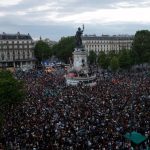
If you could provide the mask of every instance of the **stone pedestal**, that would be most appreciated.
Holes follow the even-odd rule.
[[[74,61],[73,62],[73,66],[76,68],[81,68],[79,69],[83,68],[87,68],[87,53],[84,48],[75,48],[74,52],[73,53],[73,57]]]

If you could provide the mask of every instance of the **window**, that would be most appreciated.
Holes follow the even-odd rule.
[[[28,59],[30,56],[30,54],[28,50],[27,53]]]
[[[11,53],[7,52],[7,57],[9,61],[10,59],[10,54]]]
[[[18,47],[22,49],[22,45],[18,45],[20,46]]]
[[[24,48],[27,48],[27,45],[24,45]]]
[[[17,49],[18,48],[17,45],[14,45],[14,48]]]
[[[9,49],[12,49],[12,45],[9,45]]]
[[[25,59],[25,52],[23,50],[23,59]]]
[[[3,61],[4,59],[4,54],[1,54],[1,57]]]
[[[7,46],[5,45],[4,44],[3,49],[7,49]]]
[[[29,44],[29,48],[32,48],[34,46],[30,45]]]
[[[20,52],[18,50],[18,58],[20,56]]]

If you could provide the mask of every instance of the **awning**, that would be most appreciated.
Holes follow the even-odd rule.
[[[147,137],[146,137],[141,134],[134,131],[130,133],[126,133],[124,136],[125,138],[137,145],[138,145],[145,141],[146,139],[147,141]]]

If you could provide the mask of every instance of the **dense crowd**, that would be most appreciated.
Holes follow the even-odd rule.
[[[33,70],[29,72],[23,73],[22,72],[16,73],[17,78],[25,81],[27,91],[26,100],[16,108],[7,113],[6,122],[3,128],[2,143],[8,150],[62,150],[80,150],[84,149],[91,150],[111,150],[130,149],[131,145],[125,139],[123,136],[126,132],[136,131],[149,138],[150,134],[150,77],[146,71],[139,71],[127,73],[98,73],[97,81],[97,85],[92,87],[81,85],[75,87],[71,86],[66,86],[64,76],[63,77],[64,72],[62,69],[58,69],[54,72],[50,73],[46,73],[42,70]],[[148,138],[147,144],[150,145],[150,141]],[[141,145],[145,148],[146,144]]]

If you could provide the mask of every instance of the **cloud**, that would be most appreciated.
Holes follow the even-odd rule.
[[[5,13],[4,12],[0,12],[0,17],[4,17],[5,15]]]
[[[24,0],[0,0],[0,6],[3,7],[7,7],[12,5],[16,5],[20,3],[20,2]]]
[[[142,0],[144,1],[136,1],[130,0],[132,1],[122,1],[115,3],[109,5],[113,8],[142,8],[149,7],[150,5],[150,1],[144,0],[146,1]]]
[[[99,9],[92,11],[83,12],[74,14],[61,15],[58,13],[54,13],[46,14],[48,15],[43,18],[43,21],[48,22],[52,21],[57,23],[62,22],[78,24],[86,23],[91,24],[95,23],[99,24],[103,24],[115,22],[121,22],[146,23],[150,23],[150,17],[149,19],[150,14],[149,9],[150,11],[150,7],[146,7],[148,8],[126,8],[108,9]]]
[[[52,11],[57,11],[63,7],[59,6],[56,2],[50,2],[52,3],[47,3],[39,6],[35,6],[31,8],[27,9],[27,12],[32,12],[30,13],[39,12]]]
[[[77,0],[36,0],[0,0],[0,25],[1,27],[0,32],[3,32],[4,28],[6,30],[5,32],[15,29],[19,29],[27,31],[26,29],[30,29],[29,31],[32,32],[31,28],[36,28],[38,25],[38,31],[41,26],[44,27],[44,25],[48,31],[48,26],[53,28],[51,29],[58,33],[58,29],[61,25],[65,30],[65,26],[69,27],[70,31],[80,25],[84,23],[91,29],[93,27],[96,34],[96,29],[100,28],[106,30],[101,26],[107,26],[108,31],[115,30],[113,25],[124,24],[125,28],[121,27],[122,30],[127,27],[130,28],[127,24],[131,24],[135,26],[135,24],[142,25],[140,26],[146,25],[144,26],[150,25],[150,1],[148,0],[92,0],[94,1],[88,0],[83,0],[85,1]],[[60,36],[64,33],[59,30]],[[10,27],[6,29],[6,23]],[[46,29],[42,33],[46,35]],[[132,29],[133,31],[133,26]]]
[[[84,2],[79,0],[69,0],[67,3],[66,0],[54,0],[56,1],[48,0],[41,0],[43,1],[35,0],[21,0],[14,0],[13,2],[19,4],[16,6],[12,6],[8,11],[1,9],[2,10],[0,17],[1,15],[3,21],[4,17],[8,19],[12,17],[21,20],[22,23],[25,22],[29,24],[36,23],[48,24],[53,23],[67,23],[71,24],[76,23],[74,24],[87,23],[91,24],[96,23],[109,23],[117,21],[122,22],[136,22],[149,23],[149,18],[150,12],[147,10],[150,9],[150,2],[147,0],[142,1],[138,0],[118,1],[120,0],[105,0],[104,2],[99,0],[94,0],[96,1],[92,2],[89,0],[84,0]],[[9,3],[13,1],[11,0],[1,0],[4,2],[8,4],[9,6]],[[23,15],[24,19],[21,19]],[[19,24],[21,22],[17,22],[16,24],[18,23]]]

